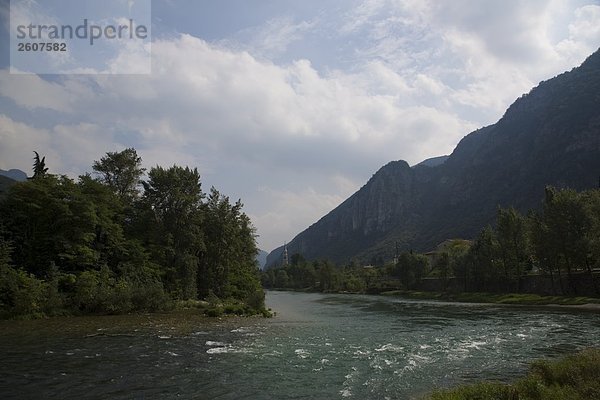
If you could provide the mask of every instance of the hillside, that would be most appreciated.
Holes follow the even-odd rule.
[[[2,196],[5,192],[9,191],[8,190],[16,181],[6,176],[2,175],[0,175],[0,196]]]
[[[23,181],[27,180],[27,174],[24,172],[18,169],[11,169],[7,171],[5,170],[0,169],[0,176],[8,177],[9,178],[15,181]]]
[[[267,259],[269,253],[263,250],[259,249],[258,250],[256,260],[260,269],[263,269],[266,263]]]
[[[396,242],[401,250],[427,251],[445,239],[456,237],[471,238],[494,219],[498,206],[513,206],[522,212],[540,206],[546,184],[580,190],[597,187],[600,174],[600,51],[596,51],[579,67],[543,82],[513,103],[497,123],[477,130],[463,138],[449,157],[441,162],[425,162],[410,168],[405,161],[390,162],[379,170],[363,187],[335,209],[293,239],[287,246],[291,253],[299,252],[307,259],[325,258],[338,262],[346,262],[352,259],[365,263],[392,259]],[[269,256],[267,265],[273,265],[280,259],[282,248],[277,248]]]

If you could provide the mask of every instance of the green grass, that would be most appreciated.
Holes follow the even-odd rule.
[[[426,399],[433,400],[600,400],[600,349],[588,349],[556,361],[537,361],[531,364],[529,371],[526,377],[512,384],[485,382],[472,385],[458,387],[453,389],[434,392]]]
[[[413,299],[450,301],[474,303],[514,304],[523,305],[571,305],[600,304],[600,298],[557,296],[543,296],[535,294],[503,294],[481,293],[449,293],[435,292],[403,291],[397,290],[380,293],[383,295],[404,297]]]

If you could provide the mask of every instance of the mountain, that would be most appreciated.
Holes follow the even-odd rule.
[[[383,167],[359,190],[340,205],[293,239],[287,246],[290,253],[300,253],[307,259],[329,259],[340,263],[352,260],[369,263],[392,259],[397,245],[402,250],[428,251],[447,238],[472,238],[485,226],[493,222],[498,206],[513,206],[523,212],[541,205],[545,186],[568,187],[579,190],[597,187],[600,173],[600,49],[590,56],[581,66],[543,82],[515,101],[497,123],[474,131],[462,139],[449,157],[441,162],[427,160],[411,168],[405,161],[393,161]],[[277,248],[268,256],[267,265],[277,264],[281,258],[282,248]]]
[[[10,178],[15,181],[23,181],[27,180],[27,174],[24,172],[18,169],[11,169],[7,171],[0,169],[0,176],[4,176]]]
[[[442,164],[446,162],[446,160],[450,157],[447,155],[443,155],[445,156],[440,156],[427,159],[414,166],[420,166],[435,167]]]
[[[258,264],[260,269],[263,269],[265,266],[267,259],[267,257],[269,253],[263,250],[259,249],[258,250],[258,254],[257,252],[256,260]]]

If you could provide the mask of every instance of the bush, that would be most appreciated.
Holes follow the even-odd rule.
[[[252,309],[258,311],[265,309],[265,294],[263,289],[261,288],[255,290],[248,295],[246,299],[246,304]]]
[[[156,311],[162,309],[169,302],[160,282],[149,280],[145,282],[129,279],[125,277],[115,279],[108,268],[104,267],[99,271],[90,270],[80,273],[75,282],[72,297],[72,307],[80,312],[109,314],[124,313],[135,311]]]
[[[43,315],[43,307],[45,303],[47,291],[47,284],[43,281],[37,279],[32,275],[7,265],[2,265],[0,272],[0,313],[4,317],[38,317]]]
[[[497,383],[482,383],[434,393],[430,396],[431,400],[578,400],[600,400],[600,349],[589,349],[557,361],[538,361],[533,363],[527,376],[512,385],[508,385]]]

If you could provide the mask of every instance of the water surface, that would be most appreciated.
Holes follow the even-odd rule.
[[[85,399],[337,399],[410,399],[419,397],[435,388],[486,379],[509,380],[523,374],[532,359],[560,356],[588,346],[600,346],[600,314],[571,310],[415,301],[373,296],[269,292],[266,302],[278,313],[274,319],[241,318],[216,321],[187,314],[68,318],[39,321],[0,321],[0,397],[4,399],[38,398]]]

